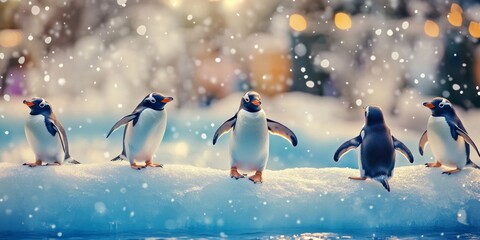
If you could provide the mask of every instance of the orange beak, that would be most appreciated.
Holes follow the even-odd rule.
[[[160,102],[164,103],[167,103],[173,101],[173,98],[171,97],[167,97],[165,98]]]
[[[431,109],[435,108],[434,104],[433,104],[430,102],[424,102],[423,105],[428,108]]]
[[[252,101],[252,104],[256,106],[258,106],[262,103],[258,100],[256,99]]]
[[[35,106],[33,105],[35,104],[31,101],[24,100],[23,103],[29,107]]]

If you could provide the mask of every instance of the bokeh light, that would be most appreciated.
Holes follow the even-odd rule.
[[[352,26],[352,21],[349,15],[345,13],[341,12],[337,13],[336,12],[334,20],[336,27],[342,30],[347,30],[351,28]]]
[[[450,12],[456,12],[463,13],[463,8],[462,10],[461,6],[456,3],[452,3],[450,10]]]
[[[462,25],[463,21],[463,17],[462,15],[463,11],[462,9],[458,4],[454,3],[451,6],[450,11],[447,16],[447,19],[448,21],[452,26],[459,27]]]
[[[434,37],[438,37],[440,32],[440,31],[439,27],[437,23],[431,20],[427,20],[424,25],[424,31],[427,36]]]
[[[22,39],[22,34],[20,31],[16,30],[6,29],[8,30],[4,30],[0,31],[0,46],[8,48],[17,46],[17,45],[21,43]]]
[[[472,36],[476,38],[480,38],[480,23],[472,21],[471,21],[469,25],[469,29],[468,27],[469,32],[471,35]]]
[[[293,14],[290,16],[289,23],[290,26],[293,30],[298,31],[304,31],[307,27],[307,22],[305,18],[302,15],[298,14]]]
[[[450,12],[447,16],[448,22],[453,26],[459,27],[461,26],[463,21],[462,14],[459,12]]]

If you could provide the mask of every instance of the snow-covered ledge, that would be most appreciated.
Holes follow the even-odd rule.
[[[0,231],[45,231],[58,232],[81,231],[108,233],[130,231],[216,231],[226,233],[236,231],[254,231],[259,229],[315,227],[320,231],[331,229],[438,227],[452,228],[480,226],[480,170],[468,168],[455,175],[442,175],[440,169],[428,169],[422,166],[398,167],[390,183],[393,192],[388,193],[379,183],[369,180],[362,182],[348,180],[347,176],[355,176],[359,173],[356,169],[329,168],[317,169],[301,168],[278,171],[265,171],[264,183],[256,185],[246,179],[233,180],[228,177],[228,171],[180,165],[167,165],[162,169],[158,168],[139,171],[130,169],[126,162],[118,163],[109,162],[98,164],[66,165],[57,167],[38,167],[33,169],[10,163],[0,163]]]

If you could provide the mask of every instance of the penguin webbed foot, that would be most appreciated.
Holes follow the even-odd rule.
[[[231,178],[235,178],[237,180],[241,178],[243,178],[246,176],[241,174],[240,174],[237,169],[236,167],[232,167],[230,172],[230,176]]]
[[[449,175],[457,173],[461,171],[461,170],[457,168],[455,169],[442,172],[442,174],[446,174]]]
[[[39,165],[35,163],[23,163],[24,166],[27,166],[32,168],[38,166],[43,166],[41,164]]]
[[[249,180],[253,182],[254,184],[259,183],[263,183],[262,174],[262,172],[261,171],[257,171],[253,176],[249,177]]]
[[[425,163],[425,166],[428,167],[440,167],[443,165],[439,162],[434,162],[436,163]]]
[[[158,167],[163,168],[163,164],[153,163],[150,161],[146,161],[145,167]]]
[[[366,177],[347,177],[352,180],[356,180],[363,181],[367,179]]]
[[[141,170],[142,168],[146,168],[146,166],[140,165],[136,164],[138,163],[134,163],[130,165],[132,166],[131,167],[132,169]]]
[[[47,163],[46,166],[60,166],[61,164],[57,162],[53,162],[55,163]]]
[[[32,168],[38,166],[42,166],[42,161],[38,160],[36,162],[32,163],[23,163],[24,166],[28,166]]]

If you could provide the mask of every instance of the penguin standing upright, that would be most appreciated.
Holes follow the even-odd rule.
[[[269,154],[269,139],[268,132],[282,137],[290,141],[293,146],[297,146],[297,138],[293,132],[288,128],[280,123],[274,121],[267,118],[265,113],[261,107],[261,101],[260,96],[257,92],[251,91],[245,94],[242,98],[239,109],[236,114],[221,125],[216,131],[213,138],[213,145],[215,145],[219,137],[233,129],[231,136],[229,145],[231,160],[231,167],[230,174],[231,178],[239,179],[245,177],[237,170],[255,171],[255,174],[248,179],[255,183],[262,183],[262,173],[266,166]]]
[[[422,135],[419,142],[419,151],[422,156],[427,143],[429,143],[436,162],[432,163],[426,163],[426,167],[438,167],[445,166],[452,169],[443,172],[443,174],[448,174],[448,175],[459,172],[466,165],[472,163],[470,159],[470,146],[473,147],[477,154],[480,156],[479,151],[473,141],[469,136],[463,124],[457,115],[451,103],[446,99],[438,97],[429,102],[424,102],[423,105],[431,110],[432,115],[429,118],[427,125],[427,129]]]
[[[390,130],[385,123],[382,111],[379,107],[373,106],[368,106],[365,110],[365,117],[366,121],[364,126],[358,136],[342,144],[336,151],[334,155],[334,160],[338,161],[343,155],[357,147],[361,146],[359,160],[358,164],[360,172],[360,177],[348,177],[353,180],[366,180],[367,177],[375,180],[379,182],[384,186],[386,190],[390,192],[390,188],[388,180],[392,175],[395,164],[395,150],[397,150],[408,159],[410,163],[413,163],[414,159],[409,149],[401,142],[393,136],[391,135]]]
[[[165,97],[158,93],[151,93],[144,98],[138,105],[131,114],[125,116],[114,125],[106,136],[108,138],[111,133],[123,125],[127,125],[125,127],[123,138],[123,149],[121,154],[111,161],[120,160],[126,158],[130,161],[131,167],[139,170],[147,166],[154,167],[161,167],[164,165],[160,164],[152,163],[152,158],[163,138],[166,129],[167,117],[167,112],[164,108],[166,104],[172,101],[173,97]],[[138,161],[145,161],[145,165],[140,165],[135,162]]]
[[[26,163],[22,164],[32,167],[41,166],[43,162],[47,162],[47,165],[60,165],[65,161],[69,161],[70,163],[79,164],[78,161],[71,159],[69,152],[69,146],[67,136],[63,126],[54,113],[49,103],[42,98],[33,98],[30,100],[25,100],[22,102],[30,108],[30,113],[25,122],[25,132],[28,143],[32,147],[35,154],[36,161],[33,163]]]

